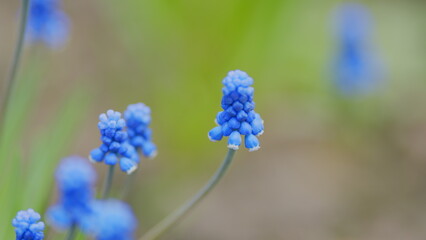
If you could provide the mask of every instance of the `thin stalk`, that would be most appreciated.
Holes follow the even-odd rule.
[[[123,189],[121,193],[121,199],[126,199],[129,194],[132,184],[133,183],[135,178],[135,174],[137,173],[137,170],[131,174],[127,176],[126,175],[125,183]]]
[[[109,196],[112,184],[113,177],[114,173],[114,169],[115,165],[110,165],[109,167],[107,176],[105,182],[104,189],[102,195],[102,199],[106,199]]]
[[[20,16],[21,16],[20,22],[18,39],[17,44],[14,51],[13,61],[6,81],[6,92],[4,92],[4,98],[1,105],[0,114],[1,112],[0,119],[0,128],[1,130],[4,126],[5,119],[12,92],[14,91],[15,85],[16,80],[15,80],[21,57],[25,39],[25,35],[29,9],[30,0],[22,0],[21,12]]]
[[[190,210],[213,189],[213,188],[223,176],[229,167],[232,162],[236,150],[229,149],[227,154],[224,160],[221,165],[215,173],[210,179],[204,187],[200,190],[189,200],[180,207],[174,211],[160,222],[152,228],[139,239],[141,240],[153,240],[157,238],[186,214]]]
[[[65,240],[73,240],[75,238],[76,232],[76,225],[77,224],[73,223],[70,228],[66,236]]]

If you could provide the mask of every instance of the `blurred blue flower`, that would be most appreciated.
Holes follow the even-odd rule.
[[[56,171],[56,179],[59,191],[59,202],[48,209],[47,216],[48,221],[56,228],[64,230],[74,225],[78,225],[89,214],[91,214],[91,204],[93,200],[93,186],[96,179],[96,173],[88,161],[82,157],[74,156],[63,159]]]
[[[27,40],[31,43],[43,43],[52,48],[58,48],[64,45],[68,39],[70,24],[69,20],[67,16],[61,9],[62,8],[60,0],[30,0],[29,14],[27,26]]]
[[[133,146],[127,142],[128,138],[128,134],[124,129],[126,125],[125,119],[121,118],[121,113],[110,110],[109,109],[106,114],[104,113],[99,116],[99,120],[98,127],[100,131],[102,144],[100,147],[91,151],[90,156],[90,161],[100,162],[104,161],[107,165],[114,165],[119,163],[121,170],[129,174],[136,170],[139,159],[137,152]]]
[[[155,145],[151,140],[152,136],[152,132],[148,125],[151,123],[151,111],[149,107],[142,103],[138,103],[129,105],[124,113],[124,118],[126,122],[128,135],[129,135],[129,143],[134,146],[137,150],[141,150],[144,156],[150,158],[155,157],[157,153],[157,149]]]
[[[378,61],[371,48],[371,38],[372,18],[369,11],[363,5],[352,3],[345,3],[338,7],[336,13],[336,29],[338,44],[337,55],[333,63],[334,80],[338,88],[343,94],[350,95],[354,94],[365,93],[375,88],[380,77],[380,67]]]
[[[133,213],[131,208],[126,204],[120,201],[116,200],[103,200],[101,201],[95,201],[93,204],[93,212],[91,216],[85,220],[82,226],[83,231],[92,236],[96,240],[133,240],[133,233],[137,226],[137,221]]]
[[[253,84],[253,79],[246,73],[239,70],[230,71],[226,77],[222,81],[224,85],[223,90],[222,107],[224,111],[219,112],[215,120],[218,126],[212,129],[208,134],[210,141],[217,141],[221,140],[223,136],[228,136],[228,148],[236,150],[238,149],[242,142],[241,135],[245,136],[245,147],[252,151],[258,150],[261,146],[257,137],[262,134],[264,129],[262,117],[254,111],[255,104],[253,100],[254,89],[250,86]]]
[[[15,228],[16,240],[44,240],[44,234],[43,232],[45,227],[44,223],[40,221],[41,217],[39,214],[32,209],[25,210],[19,211],[14,219],[13,218],[12,224]]]

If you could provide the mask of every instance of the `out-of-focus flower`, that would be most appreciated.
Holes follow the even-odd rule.
[[[137,152],[132,145],[127,142],[128,138],[128,134],[124,129],[126,125],[125,119],[121,118],[121,113],[110,110],[109,109],[106,114],[104,113],[99,116],[99,120],[98,127],[100,131],[102,144],[100,147],[91,151],[90,156],[90,161],[100,162],[104,161],[107,165],[114,165],[119,163],[121,170],[129,174],[136,170],[139,159]]]
[[[224,111],[218,112],[216,119],[217,127],[213,128],[208,134],[210,141],[220,141],[224,135],[228,137],[228,148],[236,150],[238,149],[242,142],[241,135],[245,135],[245,147],[252,151],[258,150],[261,146],[257,137],[262,134],[264,129],[262,117],[254,111],[255,104],[253,101],[254,88],[250,86],[253,84],[253,79],[246,73],[239,70],[230,71],[223,81],[224,86],[222,90],[223,94],[222,103],[222,107]]]
[[[32,209],[27,210],[19,211],[14,219],[13,218],[12,224],[15,228],[16,240],[44,240],[44,234],[43,232],[45,227],[44,223],[40,221],[41,217],[39,214]]]
[[[82,226],[83,231],[90,235],[97,240],[133,240],[133,233],[135,230],[137,225],[137,221],[133,213],[131,208],[126,204],[120,201],[116,200],[102,200],[100,201],[95,201],[93,204],[93,212],[89,218],[86,218]]]
[[[349,95],[365,93],[375,88],[380,77],[380,68],[379,63],[372,49],[371,38],[372,18],[367,8],[362,5],[353,3],[345,3],[337,8],[335,19],[338,47],[336,56],[333,64],[334,80],[339,90],[344,94]]]
[[[30,43],[36,43],[40,42],[52,48],[58,48],[62,46],[66,43],[69,34],[70,22],[66,14],[62,11],[61,0],[30,0],[29,13],[26,35],[27,39]]]
[[[59,191],[59,202],[55,205],[49,208],[47,215],[47,219],[55,228],[64,230],[74,225],[79,225],[84,218],[92,212],[91,206],[93,199],[93,186],[96,179],[96,173],[90,164],[86,159],[76,156],[73,156],[63,159],[56,171],[56,179]]]
[[[129,105],[124,113],[124,118],[126,122],[129,139],[129,143],[134,146],[137,150],[141,150],[144,156],[150,158],[155,157],[157,153],[157,149],[155,145],[152,141],[152,132],[148,125],[151,123],[151,111],[149,107],[142,103],[138,103]]]

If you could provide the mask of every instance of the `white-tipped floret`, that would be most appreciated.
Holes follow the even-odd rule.
[[[125,172],[128,174],[129,175],[133,173],[138,167],[139,166],[135,165],[133,166]]]
[[[91,155],[88,156],[89,162],[93,163],[97,163],[98,162],[94,160],[91,156]]]
[[[154,159],[158,154],[158,151],[154,150],[156,151],[154,151],[150,154],[148,158],[150,159]]]
[[[209,133],[208,132],[208,136],[209,140],[213,142],[217,142],[217,140],[215,140],[211,137]]]
[[[237,150],[239,149],[239,146],[238,145],[228,144],[228,146],[226,146],[230,149]]]
[[[260,149],[260,146],[256,146],[252,148],[249,148],[249,152],[251,152],[256,151]]]

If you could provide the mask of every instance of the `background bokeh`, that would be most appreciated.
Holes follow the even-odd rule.
[[[340,1],[288,0],[143,1],[131,0],[75,0],[63,2],[72,22],[70,41],[61,51],[53,51],[42,46],[33,46],[26,49],[6,129],[2,134],[3,144],[0,150],[0,224],[0,236],[11,236],[13,230],[9,222],[17,210],[32,207],[41,213],[55,199],[53,171],[60,158],[74,154],[87,156],[90,150],[99,145],[97,123],[97,116],[108,109],[123,111],[130,103],[143,102],[152,108],[154,139],[160,152],[155,160],[143,160],[128,198],[139,220],[138,236],[183,202],[204,184],[220,163],[226,152],[226,142],[211,143],[206,134],[214,125],[213,120],[220,108],[221,80],[229,70],[242,69],[254,78],[256,109],[265,120],[265,134],[260,137],[262,148],[250,154],[244,149],[240,150],[232,167],[218,187],[180,223],[165,235],[163,239],[241,239],[248,240],[271,239],[314,239],[377,240],[424,239],[426,235],[426,96],[426,2],[394,0],[362,1],[371,11],[374,19],[374,50],[380,57],[385,69],[385,74],[377,89],[366,94],[349,96],[339,94],[331,81],[330,64],[336,51],[332,25],[332,12]],[[19,1],[5,0],[0,3],[0,76],[6,76],[17,34]],[[119,195],[125,175],[117,171],[113,193]],[[98,186],[101,187],[106,167],[100,163],[97,167],[99,175]],[[49,236],[58,237],[50,230]]]

